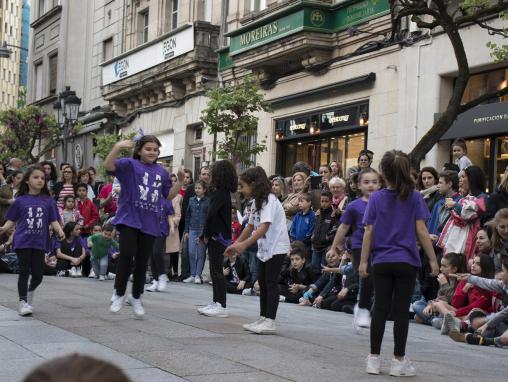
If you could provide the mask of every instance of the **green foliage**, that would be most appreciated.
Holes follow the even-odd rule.
[[[224,134],[218,142],[216,154],[220,159],[229,159],[247,166],[252,164],[251,157],[266,150],[266,140],[252,144],[247,143],[257,134],[258,117],[252,114],[261,111],[271,112],[270,104],[264,100],[264,96],[260,92],[256,80],[252,77],[246,77],[242,84],[213,89],[206,94],[209,98],[207,107],[202,113],[201,119],[207,126],[209,134]]]
[[[22,86],[21,86],[18,91],[18,98],[17,105],[18,109],[24,108],[26,105],[26,91],[27,93],[26,87]]]
[[[113,147],[116,143],[122,139],[133,139],[137,132],[132,132],[124,135],[112,134],[103,134],[99,135],[93,134],[92,135],[95,140],[96,144],[93,149],[93,153],[99,157],[103,162],[111,151]],[[123,150],[119,156],[124,157],[131,156],[132,152],[128,150]],[[104,177],[106,174],[105,169],[101,163],[98,170],[99,174]]]
[[[60,132],[53,115],[45,113],[43,110],[35,106],[28,106],[18,109],[13,108],[0,113],[0,123],[3,131],[0,137],[0,160],[4,161],[13,157],[17,157],[27,161],[29,163],[37,163],[41,157],[57,146],[60,138]]]

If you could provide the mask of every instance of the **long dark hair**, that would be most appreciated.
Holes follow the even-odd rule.
[[[255,201],[255,206],[258,211],[262,209],[263,202],[268,201],[269,194],[272,193],[271,185],[265,172],[263,168],[259,166],[255,166],[257,167],[250,168],[245,171],[240,175],[240,179],[251,187],[252,191],[252,197]]]
[[[472,196],[477,196],[485,192],[485,174],[481,168],[477,166],[473,165],[468,167],[463,170],[468,179],[469,187],[469,194],[474,195]]]
[[[69,222],[67,223],[66,223],[63,229],[64,234],[66,239],[69,239],[71,235],[77,224],[76,222]]]
[[[39,195],[46,196],[50,197],[50,193],[47,187],[47,183],[45,179],[45,175],[43,167],[39,165],[34,165],[30,167],[29,167],[27,172],[25,173],[23,178],[19,186],[19,189],[16,195],[17,197],[29,194],[29,190],[28,181],[32,173],[36,171],[40,171],[43,173],[44,177],[44,185],[41,190]]]
[[[466,270],[466,266],[464,258],[464,255],[460,254],[461,253],[447,252],[443,257],[443,259],[446,259],[449,263],[451,267],[455,267],[457,273],[464,273]]]
[[[47,165],[51,167],[51,173],[47,179],[48,180],[55,182],[57,181],[57,171],[55,166],[53,162],[49,161],[45,161],[41,163],[41,165],[43,168]]]
[[[439,179],[438,174],[435,168],[428,166],[430,167],[426,167],[422,168],[418,174],[418,188],[421,190],[425,189],[424,188],[422,177],[423,173],[426,172],[431,173],[435,180],[434,185],[438,184]]]
[[[222,160],[214,163],[211,168],[210,175],[211,176],[210,183],[210,188],[218,190],[224,190],[233,193],[237,191],[238,185],[238,178],[235,167],[233,165],[230,160]]]
[[[139,151],[142,149],[145,144],[149,143],[153,143],[157,144],[159,148],[163,145],[161,143],[159,140],[156,136],[152,135],[145,135],[142,137],[136,142],[133,153],[133,159],[141,160],[140,159]]]
[[[408,155],[401,151],[393,150],[385,153],[381,159],[380,168],[383,176],[390,185],[395,188],[395,190],[401,199],[407,199],[415,188],[415,184],[411,176],[411,168]]]
[[[480,277],[487,278],[491,279],[494,278],[495,272],[495,267],[493,259],[487,254],[486,254],[480,253],[482,254],[475,254],[474,257],[478,257],[480,258],[480,262],[481,272]]]

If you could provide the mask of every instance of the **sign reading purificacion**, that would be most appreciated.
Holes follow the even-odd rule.
[[[194,28],[191,26],[165,38],[158,39],[140,49],[136,49],[131,53],[127,53],[119,57],[114,61],[103,64],[102,71],[102,84],[107,85],[122,79],[143,71],[187,53],[194,49]]]

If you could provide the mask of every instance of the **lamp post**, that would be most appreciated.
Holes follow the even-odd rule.
[[[8,43],[4,40],[2,45],[0,48],[0,58],[10,58],[11,54],[12,54],[12,50],[9,49],[9,47],[15,48],[28,52],[28,49],[24,48],[25,47],[15,45],[7,44]]]
[[[64,162],[67,162],[67,146],[70,130],[77,121],[81,102],[81,98],[77,97],[75,91],[70,90],[70,86],[66,86],[65,90],[59,94],[58,99],[53,105],[55,112],[58,126],[63,132],[63,158]]]

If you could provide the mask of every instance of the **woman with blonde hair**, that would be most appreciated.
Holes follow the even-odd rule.
[[[286,183],[283,177],[279,176],[275,176],[271,181],[272,189],[272,191],[274,194],[279,200],[282,204],[288,195]]]
[[[299,210],[299,200],[300,196],[304,193],[307,187],[307,183],[308,177],[304,172],[295,172],[292,177],[292,192],[288,194],[287,198],[283,203],[284,212],[285,212],[287,221],[290,227],[290,222]]]

